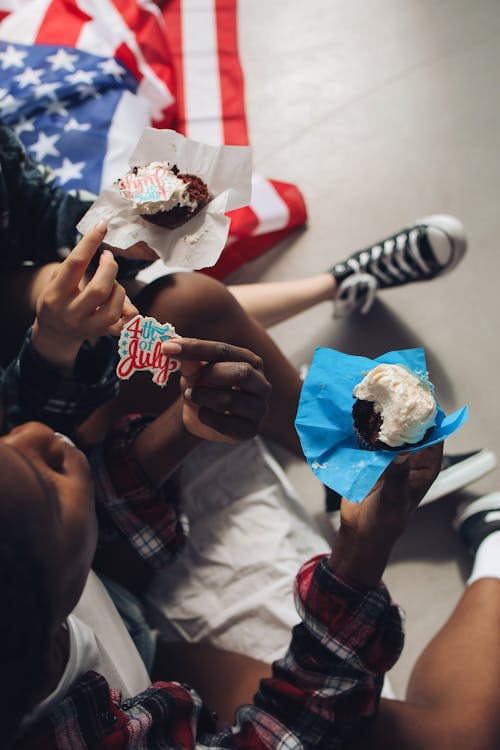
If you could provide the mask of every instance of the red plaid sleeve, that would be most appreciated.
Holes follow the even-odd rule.
[[[157,570],[172,561],[183,547],[188,530],[188,522],[180,507],[180,492],[177,477],[172,477],[159,488],[152,484],[132,454],[131,447],[138,434],[151,422],[153,418],[134,415],[124,418],[113,433],[107,438],[103,445],[91,451],[88,457],[91,464],[96,491],[96,503],[104,538],[111,528],[117,528],[143,560]]]
[[[382,584],[376,589],[357,588],[338,578],[330,568],[326,557],[319,557],[303,566],[297,577],[296,600],[304,621],[294,629],[291,645],[285,658],[275,663],[272,678],[262,681],[254,705],[241,707],[236,714],[236,724],[217,732],[213,718],[194,691],[178,683],[157,682],[140,695],[125,701],[96,673],[88,673],[76,684],[63,702],[28,732],[16,746],[16,750],[54,750],[106,747],[122,750],[139,746],[145,750],[161,747],[194,750],[198,748],[253,750],[332,750],[346,746],[368,717],[373,715],[377,705],[383,672],[390,667],[400,653],[403,638],[401,613]]]
[[[320,556],[305,564],[297,576],[295,593],[296,605],[303,622],[295,628],[290,648],[285,658],[274,665],[273,678],[262,682],[255,703],[280,720],[290,734],[300,738],[302,743],[299,747],[331,749],[344,746],[363,725],[364,721],[374,715],[378,702],[384,674],[397,661],[403,645],[403,618],[399,607],[392,603],[388,591],[382,583],[375,589],[355,586],[338,577],[330,567],[326,556]]]

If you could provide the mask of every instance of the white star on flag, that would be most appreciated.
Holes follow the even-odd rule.
[[[5,51],[0,53],[0,58],[2,69],[7,69],[11,67],[24,68],[24,59],[28,53],[20,49],[16,49],[13,45],[9,45]]]
[[[48,137],[44,132],[40,132],[36,143],[29,146],[30,151],[38,161],[43,162],[46,156],[59,156],[59,152],[55,147],[55,143],[60,140],[60,135],[56,134]]]
[[[45,96],[49,97],[53,100],[57,99],[56,91],[61,85],[57,82],[52,83],[43,83],[35,88],[35,96],[39,99]]]
[[[65,76],[66,81],[72,84],[76,84],[81,83],[91,85],[95,77],[95,73],[91,71],[85,71],[81,70],[74,73]]]
[[[46,109],[47,114],[49,115],[53,114],[60,115],[64,117],[69,117],[69,112],[65,105],[67,103],[63,100],[55,100],[50,102]]]
[[[111,141],[122,139],[125,130],[139,134],[143,127],[150,122],[149,111],[145,100],[137,94],[138,84],[136,77],[117,61],[92,53],[60,45],[34,44],[25,45],[2,40],[0,35],[0,118],[18,134],[27,152],[36,160],[44,163],[51,172],[54,182],[66,189],[86,189],[95,194],[110,181],[110,175],[119,174],[126,170],[126,155],[119,152],[125,168],[110,167],[117,159],[114,148],[108,149],[111,131],[116,132]],[[50,0],[26,0],[26,4],[45,4]]]
[[[114,58],[110,58],[98,64],[97,67],[101,69],[105,74],[113,76],[114,79],[118,81],[122,78],[124,74],[124,69]]]
[[[74,62],[78,59],[78,55],[74,54],[73,55],[68,53],[63,49],[59,49],[54,55],[51,55],[46,58],[51,65],[52,71],[65,70],[71,72],[75,70]]]
[[[34,85],[37,86],[41,84],[41,77],[45,71],[42,69],[35,69],[28,67],[21,74],[14,76],[13,80],[18,81],[20,88],[25,88],[30,85]]]
[[[0,113],[2,117],[13,112],[17,111],[22,103],[22,101],[15,98],[10,94],[0,99]]]
[[[85,166],[86,162],[73,163],[69,159],[65,157],[62,165],[60,168],[52,170],[55,176],[58,178],[61,185],[73,179],[81,179],[82,175],[82,171]]]
[[[93,86],[83,84],[76,87],[76,90],[79,94],[81,100],[88,98],[101,98],[102,94]]]
[[[92,124],[88,123],[80,123],[72,116],[65,125],[64,128],[65,131],[70,131],[72,130],[84,132],[89,130]]]
[[[32,132],[35,128],[34,129],[33,118],[30,119],[24,118],[18,122],[14,127],[15,132],[18,137],[24,132]]]

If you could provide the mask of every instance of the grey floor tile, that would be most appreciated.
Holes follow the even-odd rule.
[[[333,322],[330,304],[324,304],[272,329],[272,334],[296,365],[310,360],[315,345],[331,346],[348,352],[375,355],[393,348],[424,346],[440,402],[447,411],[467,403],[470,409],[470,421],[447,445],[449,451],[488,446],[500,454],[498,399],[499,349],[498,345],[500,256],[499,245],[500,127],[499,73],[500,69],[500,6],[497,0],[444,0],[440,1],[356,0],[314,0],[305,6],[303,0],[240,0],[240,45],[246,80],[250,133],[256,169],[267,176],[294,182],[303,190],[309,209],[308,229],[236,274],[233,281],[290,279],[326,268],[349,252],[368,244],[422,215],[436,212],[457,214],[465,222],[470,250],[459,268],[441,280],[383,293],[369,315]],[[449,524],[458,497],[449,497],[419,511],[397,549],[386,576],[391,589],[408,613],[407,645],[391,679],[398,694],[402,696],[410,668],[421,647],[443,622],[463,589],[468,561]],[[321,511],[322,489],[305,467],[292,462],[288,472],[313,512]],[[498,470],[470,489],[476,494],[497,489],[500,483]]]

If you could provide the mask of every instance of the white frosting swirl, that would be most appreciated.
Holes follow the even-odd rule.
[[[390,447],[398,447],[406,443],[414,444],[422,440],[427,430],[435,424],[437,409],[432,384],[420,378],[403,365],[387,364],[380,364],[369,372],[354,388],[353,394],[357,399],[373,402],[375,410],[383,419],[378,439]]]
[[[122,196],[133,204],[134,209],[138,210],[140,214],[155,214],[161,212],[166,212],[177,206],[188,206],[193,209],[197,209],[197,202],[190,199],[187,189],[187,184],[174,173],[167,162],[152,162],[144,166],[137,167],[118,181],[119,190]]]

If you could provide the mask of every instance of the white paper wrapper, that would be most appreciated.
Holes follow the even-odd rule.
[[[105,242],[114,248],[125,249],[140,241],[145,242],[165,263],[193,270],[214,265],[218,259],[226,243],[231,220],[225,216],[226,212],[249,204],[251,196],[251,148],[241,146],[213,146],[190,140],[175,131],[146,128],[129,160],[130,167],[144,165],[154,161],[166,161],[177,166],[182,173],[189,173],[201,177],[207,185],[212,199],[203,209],[181,227],[171,230],[156,226],[141,217],[121,196],[117,184],[104,189],[97,200],[81,220],[77,228],[82,233],[103,219],[109,223]]]

